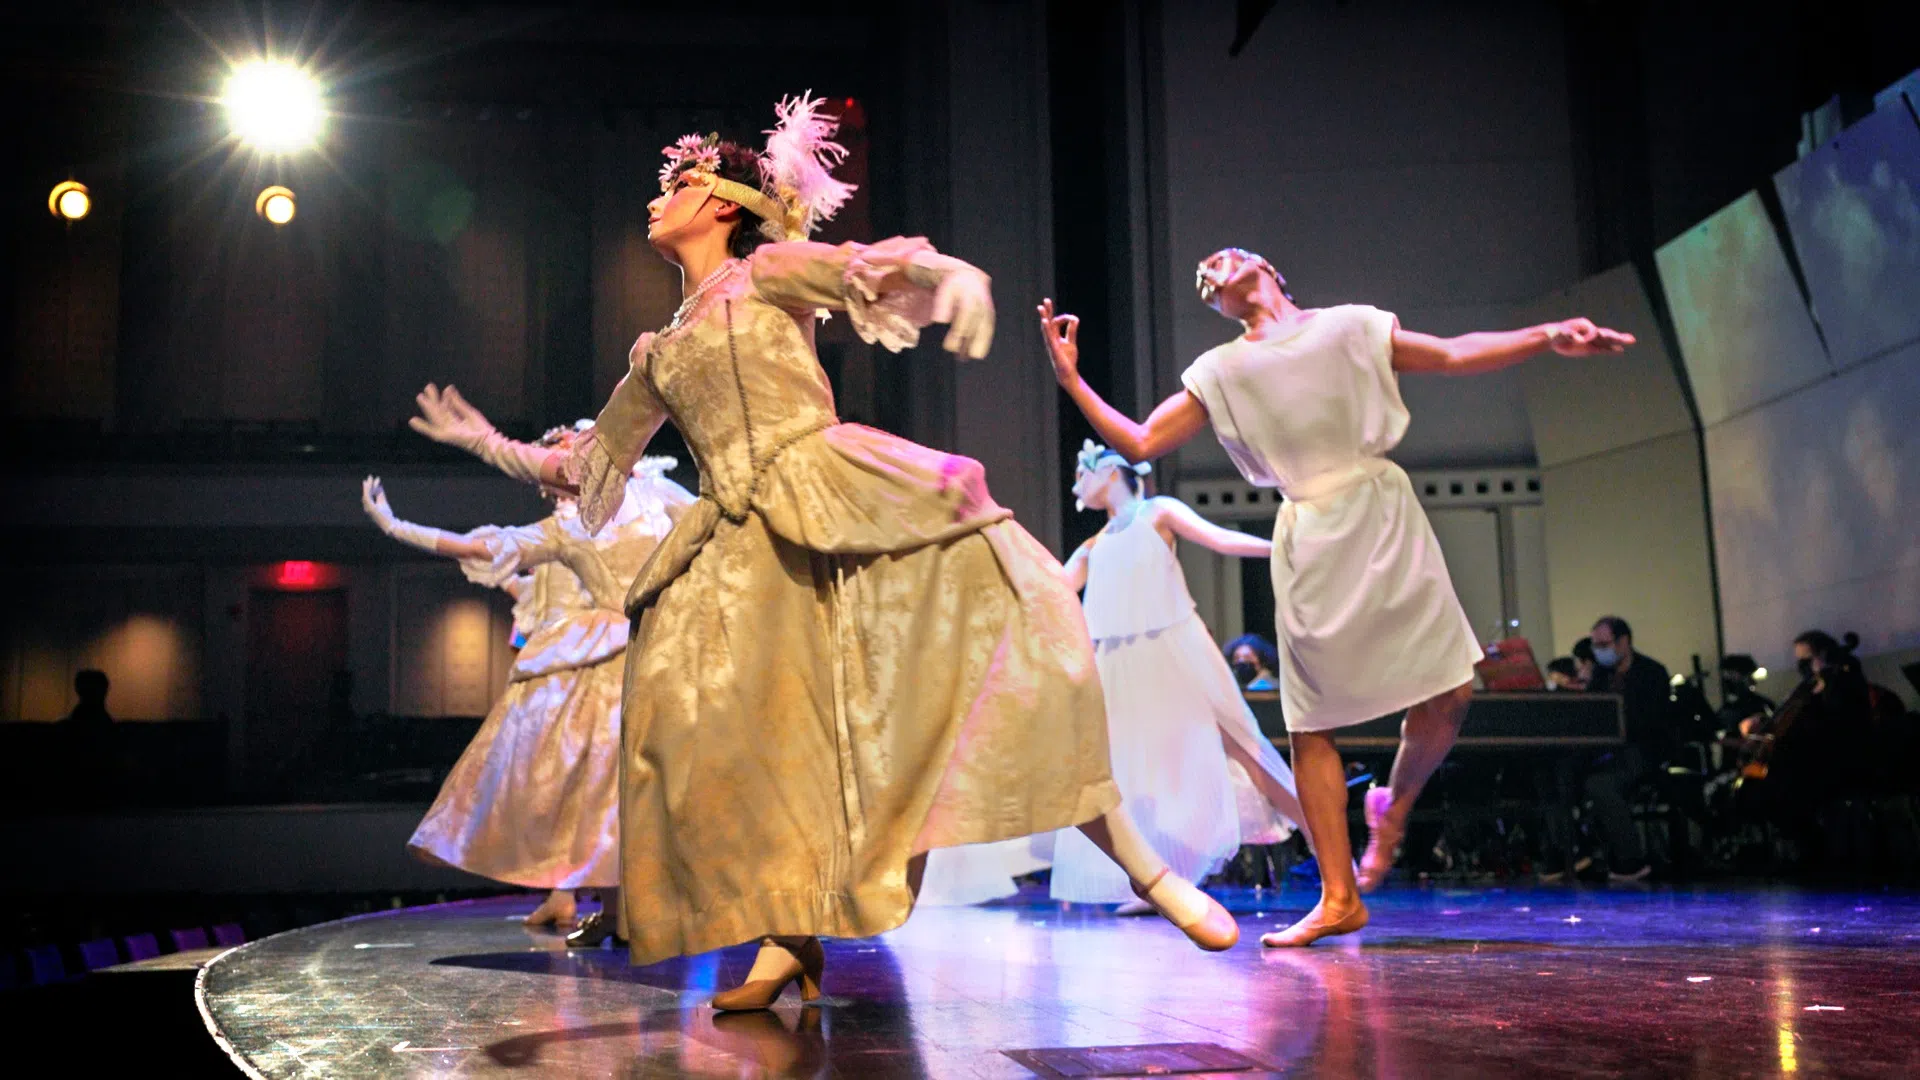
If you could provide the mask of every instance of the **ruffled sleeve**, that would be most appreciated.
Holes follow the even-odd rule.
[[[531,525],[508,527],[485,526],[467,533],[465,538],[482,543],[488,552],[487,559],[474,558],[462,559],[459,564],[468,580],[487,587],[500,587],[515,576],[543,563],[557,559],[561,551],[558,523],[551,517]]]
[[[575,442],[560,464],[561,475],[577,489],[580,519],[587,532],[593,535],[614,518],[624,500],[629,473],[667,417],[665,406],[648,382],[645,363],[654,334],[643,334],[629,352],[630,366],[596,419],[594,427]]]
[[[769,302],[788,311],[845,310],[856,332],[864,340],[897,352],[918,344],[920,329],[932,322],[934,289],[909,282],[903,272],[916,254],[934,252],[932,245],[921,237],[895,237],[870,245],[850,242],[835,246],[812,242],[792,242],[763,245],[751,256],[751,278],[756,291]]]

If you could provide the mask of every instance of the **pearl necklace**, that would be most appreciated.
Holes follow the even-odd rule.
[[[665,332],[671,333],[679,329],[703,296],[716,285],[740,263],[738,259],[729,259],[697,285],[695,289],[685,297],[670,319]]]

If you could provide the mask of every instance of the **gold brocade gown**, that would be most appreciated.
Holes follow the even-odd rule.
[[[840,424],[811,340],[815,309],[846,309],[863,336],[897,348],[915,339],[931,298],[915,290],[878,294],[877,284],[916,243],[899,239],[876,245],[767,244],[706,292],[681,326],[636,342],[629,372],[565,468],[580,483],[582,518],[602,521],[618,505],[621,478],[665,419],[673,420],[698,462],[703,488],[634,583],[626,601],[636,627],[626,666],[621,824],[623,929],[641,965],[776,934],[864,937],[899,926],[911,911],[908,859],[933,848],[1002,840],[1089,822],[1120,802],[1109,769],[1104,704],[1080,607],[1050,554],[990,499],[980,464],[861,426]]]
[[[630,498],[649,502],[645,511],[590,538],[570,514],[550,517],[529,526],[478,529],[467,535],[486,544],[492,559],[461,562],[469,579],[494,587],[528,568],[537,575],[528,603],[544,610],[514,661],[507,687],[452,770],[408,845],[417,857],[526,888],[611,887],[619,882],[618,819],[622,682],[630,625],[623,611],[625,588],[671,527],[666,505],[649,486]]]

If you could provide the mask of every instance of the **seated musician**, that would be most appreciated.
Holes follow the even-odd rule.
[[[1756,678],[1761,669],[1750,654],[1731,654],[1722,658],[1719,664],[1722,704],[1715,714],[1718,727],[1728,736],[1750,735],[1769,720],[1777,708],[1776,703],[1757,691]]]
[[[1904,725],[1904,710],[1893,693],[1868,681],[1854,652],[1860,639],[1851,632],[1841,641],[1818,629],[1801,633],[1793,643],[1801,682],[1770,718],[1743,728],[1748,736],[1740,795],[1742,807],[1787,826],[1811,830],[1813,813],[1831,799],[1869,793],[1901,781],[1882,766],[1897,728]]]
[[[1589,638],[1594,664],[1589,690],[1622,696],[1627,744],[1598,752],[1579,752],[1562,755],[1551,768],[1542,770],[1537,779],[1547,802],[1545,823],[1550,848],[1543,856],[1543,880],[1551,881],[1577,869],[1573,812],[1583,797],[1592,803],[1594,827],[1607,861],[1609,880],[1642,881],[1652,873],[1644,844],[1631,812],[1631,798],[1636,788],[1662,765],[1673,749],[1675,727],[1668,670],[1657,659],[1635,652],[1630,625],[1619,616],[1606,616],[1595,622]]]

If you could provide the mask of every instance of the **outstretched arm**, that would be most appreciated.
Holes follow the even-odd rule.
[[[1156,497],[1153,502],[1157,517],[1156,524],[1164,526],[1180,538],[1188,540],[1228,557],[1265,558],[1271,556],[1272,546],[1270,541],[1257,536],[1220,526],[1206,520],[1181,501],[1170,497]]]
[[[1185,444],[1207,426],[1208,418],[1204,406],[1185,390],[1164,400],[1143,423],[1137,423],[1104,401],[1078,374],[1077,315],[1055,315],[1052,299],[1045,299],[1037,310],[1056,376],[1059,383],[1108,446],[1133,463],[1158,458]]]
[[[452,385],[443,389],[429,383],[415,399],[421,414],[408,420],[411,429],[435,441],[463,449],[509,476],[527,482],[540,483],[571,492],[575,486],[563,475],[564,454],[509,439],[496,430],[484,415],[465,400]]]
[[[1394,328],[1391,367],[1397,372],[1435,373],[1454,375],[1480,374],[1510,366],[1549,349],[1562,355],[1578,356],[1620,352],[1637,341],[1633,335],[1601,327],[1582,317],[1510,331],[1478,332],[1445,338]]]
[[[457,534],[398,519],[391,509],[379,478],[370,476],[363,481],[363,508],[383,533],[401,542],[420,549],[458,559],[487,559],[490,555],[482,542]]]

